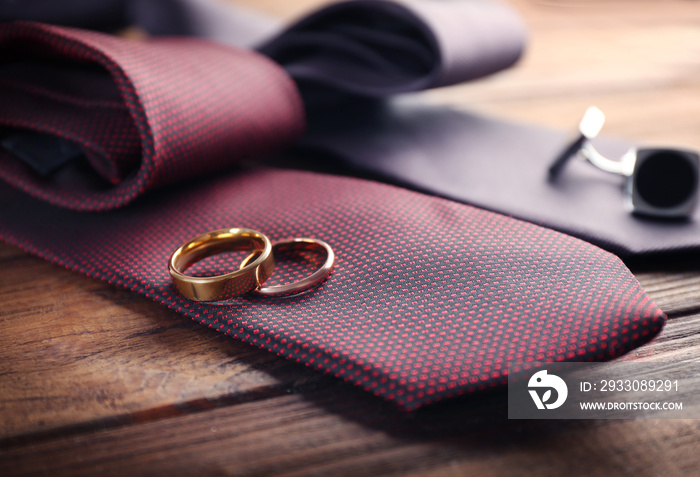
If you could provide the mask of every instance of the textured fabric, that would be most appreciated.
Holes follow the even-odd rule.
[[[618,258],[591,245],[547,229],[465,205],[374,182],[309,173],[273,170],[236,170],[195,180],[183,176],[221,166],[217,151],[260,153],[298,133],[303,120],[297,94],[279,68],[254,54],[230,52],[214,46],[208,53],[201,42],[163,42],[139,45],[98,34],[32,24],[18,24],[1,28],[2,51],[32,52],[32,68],[65,65],[85,94],[99,92],[99,97],[58,102],[56,118],[49,113],[57,94],[16,96],[40,104],[26,108],[22,131],[35,119],[41,131],[50,123],[54,134],[65,136],[90,129],[81,115],[69,112],[80,101],[108,101],[114,116],[123,122],[127,110],[135,125],[123,124],[121,140],[89,134],[109,158],[123,153],[121,145],[141,140],[141,165],[118,184],[83,196],[23,171],[28,180],[18,180],[9,175],[19,163],[8,155],[1,158],[2,176],[9,182],[0,184],[0,238],[55,263],[149,297],[213,329],[339,377],[409,409],[505,383],[509,361],[609,360],[649,340],[660,331],[665,317]],[[179,295],[170,280],[166,265],[171,252],[187,239],[212,229],[237,226],[261,230],[274,240],[298,236],[318,237],[333,246],[338,259],[331,277],[310,293],[284,300],[247,296],[221,304],[192,303]],[[224,55],[225,64],[206,63],[213,70],[191,72],[186,58],[192,52],[208,61],[211,55]],[[0,108],[7,134],[22,109],[10,97]],[[153,74],[141,75],[149,54],[154,64]],[[205,94],[227,91],[226,104]],[[222,264],[216,261],[197,270],[202,275]],[[117,89],[104,87],[105,67]],[[13,66],[14,56],[3,57],[2,67]],[[163,66],[168,58],[178,58],[177,65]],[[150,189],[179,179],[178,185]],[[237,87],[227,90],[228,77]],[[39,85],[21,91],[36,92]],[[70,167],[64,175],[77,175]]]
[[[555,183],[547,180],[547,168],[572,138],[571,133],[503,121],[445,107],[429,106],[415,98],[402,98],[387,104],[354,101],[335,106],[333,115],[310,114],[307,133],[297,145],[303,158],[318,156],[324,157],[323,165],[344,163],[352,173],[373,174],[376,178],[467,203],[516,217],[579,237],[624,257],[642,257],[652,254],[700,251],[700,207],[689,220],[657,220],[631,215],[624,206],[623,179],[597,169],[582,161],[572,159]],[[627,151],[629,143],[611,138],[596,138],[595,147],[611,158],[619,157]],[[304,161],[307,167],[318,167],[318,162]]]
[[[331,4],[303,18],[260,46],[259,50],[282,64],[296,81],[363,96],[382,97],[393,94],[459,83],[491,74],[513,65],[524,51],[525,29],[520,19],[512,10],[492,1],[463,1],[447,2],[416,0],[405,3],[371,0],[354,0]]]
[[[105,210],[123,205],[149,189],[229,167],[238,161],[266,154],[290,143],[304,129],[303,107],[294,85],[286,74],[268,59],[249,51],[235,50],[199,40],[156,40],[143,43],[130,42],[106,35],[28,22],[18,22],[3,26],[0,35],[1,55],[0,126],[32,129],[60,136],[80,144],[86,149],[90,168],[79,165],[51,178],[38,177],[21,162],[0,151],[0,177],[19,188],[58,205],[84,210]]]
[[[347,380],[408,409],[505,383],[508,361],[609,360],[649,340],[661,329],[664,317],[623,264],[608,252],[560,233],[472,207],[373,182],[298,172],[269,170],[240,173],[151,194],[131,207],[103,214],[72,212],[30,199],[6,186],[0,187],[0,233],[6,241],[56,263],[147,296],[213,329]],[[319,237],[331,244],[338,258],[330,278],[309,294],[287,299],[271,299],[248,296],[223,304],[196,304],[181,297],[172,285],[167,270],[168,257],[176,247],[196,234],[224,226],[247,226],[265,232],[273,240],[297,236]]]

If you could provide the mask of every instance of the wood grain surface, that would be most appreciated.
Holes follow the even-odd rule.
[[[700,475],[700,420],[574,421],[508,421],[504,393],[490,393],[408,414],[351,386],[206,329],[142,297],[56,267],[6,245],[0,247],[0,475],[274,475],[541,476],[580,475],[681,476]],[[529,48],[523,61],[515,68],[481,81],[427,93],[427,99],[497,117],[562,128],[574,126],[587,106],[594,103],[607,113],[606,133],[649,143],[680,143],[700,148],[700,2],[689,0],[511,0],[530,28]],[[649,261],[629,264],[643,286],[671,318],[660,337],[626,357],[679,363],[700,361],[700,258]],[[249,0],[238,2],[289,19],[323,2],[317,1]]]

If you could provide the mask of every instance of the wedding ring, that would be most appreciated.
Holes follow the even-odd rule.
[[[302,293],[312,288],[320,283],[329,276],[334,263],[335,257],[333,250],[327,243],[317,239],[307,238],[295,238],[284,240],[273,243],[272,250],[273,255],[278,256],[282,254],[300,254],[304,252],[320,253],[326,256],[323,264],[310,275],[301,280],[289,284],[263,287],[256,290],[255,293],[270,297],[274,297],[294,295]],[[241,267],[247,267],[251,260],[255,259],[257,254],[254,253],[249,256],[241,263]]]
[[[193,238],[178,248],[171,257],[169,263],[169,272],[177,288],[184,297],[195,301],[220,301],[243,295],[262,286],[274,269],[274,259],[270,240],[263,233],[243,228],[231,228],[215,230]],[[246,259],[246,265],[232,272],[216,276],[200,277],[187,275],[183,272],[196,262],[213,255],[229,251],[245,251],[250,250],[255,259],[251,260]]]

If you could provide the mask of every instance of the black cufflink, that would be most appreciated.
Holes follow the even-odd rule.
[[[579,125],[579,135],[556,159],[549,168],[549,181],[555,180],[571,157],[580,156],[599,169],[625,177],[624,192],[625,206],[630,212],[641,215],[660,218],[689,218],[693,212],[698,200],[698,179],[700,175],[700,158],[697,152],[672,148],[632,148],[618,160],[612,160],[599,153],[591,143],[591,139],[597,136],[605,121],[605,116],[598,108],[589,107]]]

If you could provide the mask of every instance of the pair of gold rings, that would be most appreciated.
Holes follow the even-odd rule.
[[[270,297],[297,295],[310,289],[320,283],[330,274],[334,261],[334,253],[328,244],[318,239],[304,238],[295,238],[271,243],[267,236],[257,231],[244,228],[231,228],[212,231],[193,238],[178,248],[172,255],[169,262],[169,272],[179,292],[188,299],[196,301],[223,301],[251,292]],[[325,262],[310,275],[299,281],[289,284],[263,287],[264,282],[272,275],[275,265],[275,253],[285,252],[290,253],[304,251],[325,254]],[[229,251],[249,251],[250,253],[241,263],[239,269],[226,274],[202,277],[188,275],[184,273],[187,268],[199,261],[211,256]]]

